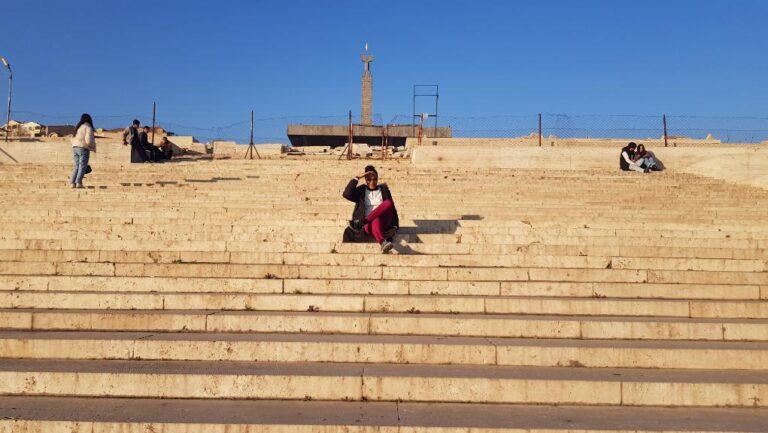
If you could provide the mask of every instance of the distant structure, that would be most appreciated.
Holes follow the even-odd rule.
[[[418,130],[413,124],[383,125],[373,125],[373,80],[370,65],[374,59],[373,55],[369,53],[367,42],[364,53],[360,56],[364,66],[361,81],[361,109],[359,122],[353,126],[353,143],[363,143],[373,146],[381,145],[386,133],[388,145],[396,147],[405,145],[407,138],[418,136]],[[287,128],[287,134],[292,146],[321,146],[340,147],[345,145],[349,140],[350,131],[348,124],[324,125],[290,124]],[[430,138],[449,138],[453,135],[451,127],[423,127],[423,137]]]
[[[368,53],[368,45],[366,42],[365,47],[365,52],[361,56],[361,60],[364,64],[364,69],[361,81],[361,125],[372,125],[372,75],[370,69],[370,64],[374,59],[373,55]]]

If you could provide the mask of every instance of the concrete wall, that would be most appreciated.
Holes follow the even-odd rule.
[[[342,146],[349,141],[349,125],[305,125],[295,124],[288,126],[287,133],[292,146],[328,146],[335,147]],[[383,126],[371,126],[355,125],[353,131],[354,141],[374,145],[380,145],[383,131]],[[390,146],[401,146],[405,145],[406,138],[412,136],[417,133],[411,125],[397,125],[388,127]],[[424,128],[423,134],[428,137],[451,137],[452,131],[450,127],[439,127],[437,128]]]
[[[73,163],[72,150],[69,138],[64,139],[36,141],[12,141],[8,143],[0,142],[0,163]],[[116,162],[130,162],[130,146],[124,146],[118,141],[103,141],[97,139],[97,151],[90,154],[90,163],[97,164],[105,161]]]
[[[248,148],[248,144],[238,144],[232,141],[215,141],[212,143],[213,149],[213,157],[216,159],[241,159],[245,157],[245,153]],[[273,157],[278,156],[285,152],[287,146],[280,144],[257,144],[255,147],[257,153],[262,157]],[[256,158],[255,153],[253,158]]]
[[[287,135],[314,135],[343,136],[347,137],[349,134],[349,129],[348,125],[312,125],[292,124],[287,127]],[[370,136],[381,137],[383,126],[372,126],[354,125],[353,130],[355,136]],[[390,137],[407,137],[415,135],[413,127],[409,125],[397,125],[388,127],[388,132]],[[424,127],[424,134],[429,137],[451,137],[452,131],[451,127],[428,128]]]
[[[63,138],[44,138],[24,140],[15,140],[8,142],[0,141],[0,163],[72,163],[71,138],[65,137]],[[90,163],[97,164],[105,162],[116,163],[130,163],[130,146],[123,146],[120,139],[111,138],[107,139],[97,138],[97,151],[90,154]],[[198,143],[192,143],[189,147],[176,141],[176,137],[169,137],[169,141],[174,145],[175,155],[186,149],[202,154],[206,154],[205,145]],[[159,143],[159,138],[155,141]]]

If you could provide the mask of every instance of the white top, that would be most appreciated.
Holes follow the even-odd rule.
[[[93,151],[97,150],[96,149],[96,145],[93,128],[86,123],[79,127],[71,141],[72,147],[76,147],[87,148]]]
[[[626,162],[629,164],[635,164],[635,162],[630,159],[628,154],[627,151],[623,151],[622,154],[622,156],[625,162]]]
[[[366,217],[374,210],[383,202],[382,193],[380,187],[375,190],[370,190],[366,188],[365,191],[365,215]]]

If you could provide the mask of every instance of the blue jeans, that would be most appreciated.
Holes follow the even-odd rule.
[[[89,148],[73,147],[73,152],[74,168],[70,180],[70,184],[81,184],[84,176],[86,167],[88,166],[90,152]]]

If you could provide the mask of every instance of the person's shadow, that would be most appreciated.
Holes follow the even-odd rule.
[[[399,254],[414,255],[418,255],[425,254],[411,248],[409,244],[414,243],[423,243],[423,240],[418,236],[424,234],[455,234],[460,225],[460,221],[478,221],[483,219],[483,216],[471,214],[472,215],[463,215],[457,219],[440,220],[436,219],[422,220],[414,220],[415,226],[410,226],[400,227],[396,236],[393,249]],[[399,243],[397,237],[406,237],[407,244]]]

